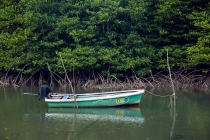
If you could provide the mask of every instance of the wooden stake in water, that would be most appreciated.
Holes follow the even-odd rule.
[[[169,72],[170,79],[172,87],[173,92],[172,96],[174,97],[174,106],[176,106],[175,99],[176,92],[175,94],[175,92],[173,80],[172,80],[170,68],[168,56],[168,48],[167,51],[167,64]]]
[[[69,78],[67,74],[66,68],[65,68],[61,54],[60,55],[61,62],[65,72],[65,74],[67,78],[67,79],[69,82],[72,92],[74,96],[74,100],[75,106],[77,106],[78,109],[78,105],[77,105],[75,93],[73,88],[72,83]]]

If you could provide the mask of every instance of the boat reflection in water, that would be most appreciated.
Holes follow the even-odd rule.
[[[62,119],[62,121],[67,120],[65,119],[70,120],[74,118],[75,118],[75,114],[76,116],[76,120],[87,120],[94,121],[92,120],[105,121],[110,121],[117,122],[115,121],[130,122],[141,123],[145,120],[144,119],[141,114],[140,109],[141,108],[136,107],[130,108],[132,107],[127,108],[123,108],[121,107],[119,108],[78,108],[80,109],[72,108],[50,108],[48,109],[48,113],[45,113],[45,116],[48,120],[53,119]]]
[[[139,107],[119,107],[117,108],[77,108],[79,109],[73,108],[49,108],[47,113],[45,113],[45,119],[47,127],[51,129],[51,131],[58,132],[58,134],[64,134],[62,135],[56,135],[57,139],[88,139],[95,140],[100,139],[105,136],[108,139],[119,139],[130,138],[130,134],[135,131],[139,131],[139,129],[144,121]]]

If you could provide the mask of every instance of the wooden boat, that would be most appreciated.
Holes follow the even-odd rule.
[[[143,93],[144,93],[144,89],[140,90],[128,90],[124,91],[104,92],[98,93],[78,94],[64,94],[52,95],[52,98],[49,99],[45,98],[45,102],[49,104],[47,105],[50,107],[99,107],[118,106],[134,104],[139,104]]]

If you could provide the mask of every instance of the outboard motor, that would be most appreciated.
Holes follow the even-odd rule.
[[[39,100],[43,98],[50,98],[52,93],[52,92],[51,88],[47,85],[42,85],[42,86],[37,94],[39,95]]]

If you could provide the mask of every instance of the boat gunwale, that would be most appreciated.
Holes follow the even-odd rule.
[[[76,98],[76,102],[84,101],[99,100],[106,100],[116,98],[127,97],[136,95],[143,94],[144,92],[144,90],[131,90],[136,92],[129,93],[129,91],[125,93],[117,94],[110,94],[112,95],[108,94],[106,95],[105,93],[104,96],[95,96],[87,98]],[[73,102],[75,101],[74,98],[68,99],[49,99],[45,98],[45,101],[48,102]],[[112,91],[111,93],[113,93]]]
[[[75,95],[79,96],[83,96],[96,95],[112,94],[118,94],[130,92],[143,92],[146,90],[142,89],[140,90],[129,90],[119,91],[105,92],[93,93],[89,93],[75,94]],[[51,95],[56,97],[57,96],[74,95],[74,94],[70,94],[66,93],[67,94],[61,94],[53,95]]]

